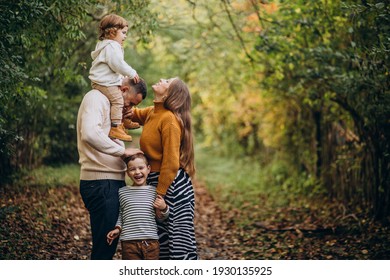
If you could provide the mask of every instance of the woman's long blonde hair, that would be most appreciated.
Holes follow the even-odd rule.
[[[191,176],[195,176],[194,149],[194,144],[192,131],[191,108],[191,96],[189,90],[187,86],[183,81],[178,78],[174,78],[171,83],[168,89],[167,96],[164,102],[165,108],[173,112],[179,121],[182,127],[182,139],[180,147],[180,164],[183,169]]]

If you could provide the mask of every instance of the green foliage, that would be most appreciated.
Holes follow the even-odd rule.
[[[295,163],[303,164],[306,170],[322,179],[330,194],[346,200],[351,198],[340,191],[347,184],[356,185],[360,193],[369,194],[358,203],[365,203],[369,200],[375,214],[379,217],[387,216],[389,212],[390,189],[388,176],[389,158],[389,136],[388,121],[390,102],[388,91],[390,83],[388,73],[389,58],[388,51],[390,43],[388,39],[390,12],[388,4],[367,2],[360,4],[348,1],[300,1],[293,4],[282,4],[265,31],[259,36],[253,56],[266,65],[267,71],[264,82],[268,92],[278,100],[290,100],[297,105],[298,111],[293,108],[287,108],[300,114],[292,114],[286,123],[286,141],[282,147]],[[351,159],[347,167],[339,168],[338,159],[346,156]],[[307,164],[314,155],[316,159],[311,166]],[[351,173],[350,167],[361,165]],[[298,117],[302,112],[305,118]],[[349,175],[342,177],[343,172]],[[350,190],[356,188],[350,185]]]
[[[54,164],[77,161],[76,134],[75,128],[78,106],[82,95],[89,89],[88,70],[91,61],[89,55],[96,42],[96,27],[101,17],[108,13],[115,12],[129,18],[134,18],[132,28],[134,42],[145,42],[155,25],[154,17],[147,9],[149,3],[145,1],[66,0],[54,1],[37,0],[27,1],[1,1],[0,8],[1,15],[0,28],[5,31],[4,38],[0,43],[0,63],[5,66],[1,68],[0,93],[0,117],[0,184],[6,183],[18,170],[38,167],[41,163]]]
[[[203,147],[217,149],[219,154],[228,157],[248,157],[259,177],[245,187],[253,186],[253,192],[267,190],[266,185],[277,185],[283,193],[304,193],[308,195],[326,191],[329,196],[370,209],[378,217],[388,215],[390,210],[389,163],[390,152],[389,129],[390,102],[389,55],[390,7],[385,1],[297,1],[190,1],[186,0],[174,1],[109,1],[101,0],[67,1],[22,0],[0,3],[0,27],[5,33],[0,43],[1,80],[0,89],[0,159],[1,181],[7,179],[5,175],[21,169],[30,169],[43,163],[52,164],[75,161],[77,157],[75,130],[77,108],[83,94],[89,89],[88,70],[91,62],[90,53],[96,42],[96,26],[102,16],[113,11],[129,19],[131,27],[125,49],[125,58],[150,85],[161,78],[179,76],[187,82],[193,97],[193,116],[195,132]],[[217,172],[229,177],[225,170],[233,167],[222,163]],[[141,106],[151,105],[153,97],[151,93]],[[244,172],[243,180],[252,176]],[[250,164],[243,158],[240,164]]]
[[[1,171],[2,181],[14,172],[23,166],[30,168],[39,164],[47,153],[43,147],[40,139],[44,139],[49,119],[53,112],[48,111],[47,101],[49,97],[44,86],[39,86],[39,82],[47,75],[48,66],[55,56],[53,49],[60,36],[75,39],[83,38],[80,30],[73,27],[81,25],[86,14],[85,7],[91,1],[57,1],[49,5],[44,1],[12,1],[10,2],[2,2],[0,6],[2,16],[0,28],[6,31],[5,40],[0,49],[0,59],[2,66],[2,75],[6,78],[1,80],[0,89],[0,106],[5,109],[1,111],[0,120],[2,154]],[[71,10],[77,12],[78,16],[72,15]]]

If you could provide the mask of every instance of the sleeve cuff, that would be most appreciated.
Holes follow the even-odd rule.
[[[165,215],[170,212],[168,211],[170,210],[168,205],[167,204],[166,209],[165,211],[161,210],[161,214]]]

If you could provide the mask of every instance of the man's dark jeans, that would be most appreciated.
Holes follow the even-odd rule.
[[[80,193],[84,203],[89,212],[92,235],[92,247],[91,260],[108,260],[112,259],[116,251],[118,240],[116,238],[111,245],[108,245],[106,236],[108,232],[114,229],[119,213],[119,202],[118,193],[119,189],[125,185],[125,181],[117,180],[93,180],[89,181],[85,180],[80,180]]]

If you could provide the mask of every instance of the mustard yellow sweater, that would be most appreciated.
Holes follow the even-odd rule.
[[[162,102],[154,102],[154,105],[143,109],[135,108],[132,120],[143,125],[143,131],[140,140],[140,147],[147,157],[148,157],[152,172],[160,172],[157,188],[157,193],[164,196],[175,178],[180,167],[180,147],[182,131],[179,121],[171,111],[165,109]]]

